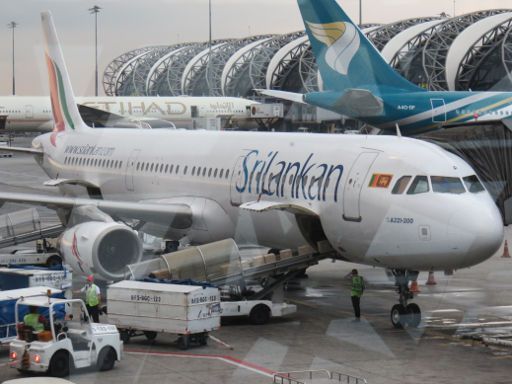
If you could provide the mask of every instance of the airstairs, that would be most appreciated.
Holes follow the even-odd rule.
[[[367,384],[366,379],[342,373],[325,370],[305,370],[301,371],[279,372],[274,374],[273,379],[273,384],[332,384],[336,383],[353,384]]]
[[[37,209],[31,208],[2,215],[0,215],[0,248],[3,248],[41,239],[57,237],[59,235],[64,231],[64,227],[60,224],[43,227]]]

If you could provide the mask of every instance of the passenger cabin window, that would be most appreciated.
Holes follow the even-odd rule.
[[[416,194],[427,193],[429,190],[428,178],[425,176],[416,176],[412,183],[407,192],[407,194],[411,195]]]
[[[402,176],[396,183],[392,191],[392,194],[403,194],[405,191],[412,177],[413,176]]]
[[[431,176],[431,180],[433,192],[439,193],[443,193],[460,194],[467,192],[464,187],[460,178],[454,177]]]
[[[480,182],[476,175],[471,175],[473,176],[468,176],[463,178],[464,184],[465,182],[466,187],[470,193],[478,193],[486,190]]]

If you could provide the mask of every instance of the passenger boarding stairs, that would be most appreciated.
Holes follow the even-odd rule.
[[[59,224],[42,227],[41,221],[37,209],[31,208],[2,215],[0,215],[0,248],[3,248],[41,239],[57,237],[64,231],[64,226]]]
[[[273,374],[273,384],[332,384],[336,383],[353,384],[367,384],[366,379],[342,373],[325,370],[306,370],[302,371],[281,372]]]

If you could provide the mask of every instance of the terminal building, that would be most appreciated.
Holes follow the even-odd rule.
[[[228,39],[212,41],[211,47],[207,42],[184,43],[167,46],[144,47],[123,54],[113,60],[104,71],[103,83],[106,94],[112,96],[177,96],[181,95],[255,97],[253,89],[260,88],[284,90],[294,92],[307,92],[322,89],[322,85],[308,39],[304,31],[281,35],[254,36],[241,39]],[[384,25],[363,25],[363,31],[379,50],[390,65],[412,82],[430,90],[496,90],[511,89],[512,82],[512,9],[495,9],[451,17],[444,15],[403,20]]]
[[[189,95],[231,96],[257,98],[253,90],[259,88],[275,89],[301,93],[322,90],[322,84],[307,36],[303,31],[281,35],[267,35],[236,39],[215,40],[210,47],[207,42],[186,43],[167,46],[146,47],[127,52],[111,61],[104,72],[103,83],[106,94],[111,96],[150,95],[170,96]],[[384,25],[363,25],[362,29],[392,67],[413,83],[430,90],[512,91],[512,9],[496,9],[471,13],[453,17],[443,15],[403,20]],[[434,140],[469,160],[494,196],[508,223],[512,223],[512,180],[509,164],[512,153],[512,135],[510,131],[492,126],[483,126],[478,129],[452,129],[427,135],[426,139]],[[310,106],[287,104],[285,108],[285,117],[275,129],[290,130],[306,130],[336,132],[359,127],[357,122],[345,120],[342,116]]]

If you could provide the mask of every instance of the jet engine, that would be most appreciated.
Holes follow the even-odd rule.
[[[91,221],[76,225],[64,232],[60,237],[59,247],[65,261],[72,267],[75,272],[86,274],[94,274],[99,278],[106,280],[119,280],[124,278],[127,265],[139,262],[142,257],[142,245],[135,231],[125,225],[114,222],[103,222]]]

